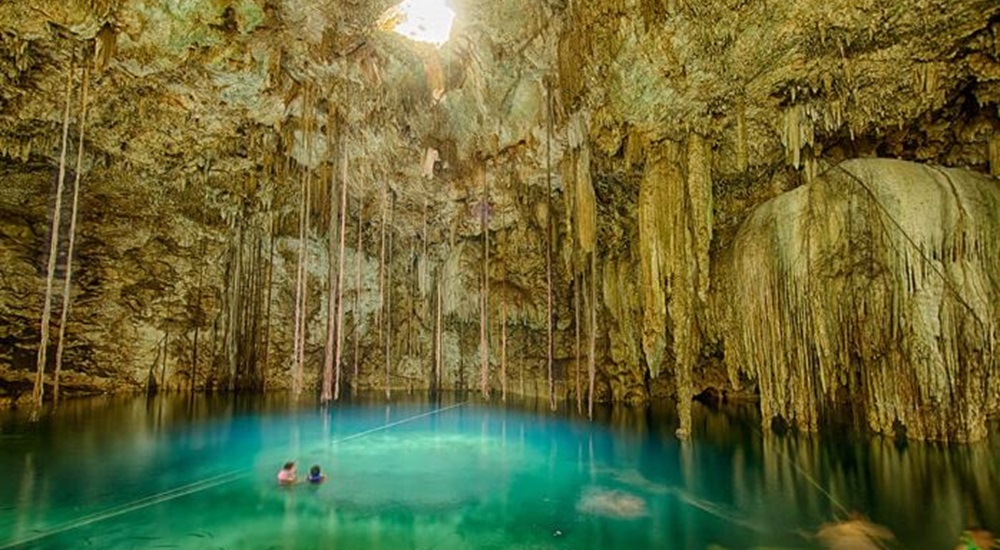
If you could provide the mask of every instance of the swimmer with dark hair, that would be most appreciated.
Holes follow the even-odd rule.
[[[292,461],[287,461],[277,475],[277,480],[280,485],[290,485],[296,483],[296,474],[295,463]]]
[[[326,478],[325,474],[322,473],[319,465],[315,465],[311,467],[307,480],[310,484],[319,484],[324,482]]]

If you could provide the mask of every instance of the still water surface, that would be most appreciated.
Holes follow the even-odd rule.
[[[607,408],[591,424],[571,411],[549,412],[544,402],[483,403],[480,399],[395,397],[389,405],[374,396],[349,399],[326,408],[280,396],[255,397],[168,396],[69,401],[37,426],[10,410],[0,417],[0,548],[193,549],[682,549],[819,548],[813,534],[825,523],[856,511],[894,531],[894,548],[952,549],[962,529],[972,524],[1000,532],[1000,437],[972,446],[953,447],[857,437],[761,434],[751,406],[713,410],[696,405],[693,439],[683,443],[672,436],[677,422],[668,409]],[[296,460],[301,476],[313,464],[321,464],[329,479],[320,486],[277,487],[274,477],[285,460]]]

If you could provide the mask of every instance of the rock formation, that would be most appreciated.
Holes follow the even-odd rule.
[[[1000,379],[995,341],[998,320],[997,191],[1000,160],[1000,6],[993,0],[878,2],[871,0],[597,0],[453,0],[457,24],[442,47],[422,44],[392,33],[391,2],[312,0],[39,0],[0,4],[0,403],[30,399],[39,345],[52,226],[59,225],[57,259],[67,257],[70,207],[52,224],[62,155],[72,160],[81,142],[83,162],[66,164],[65,182],[81,180],[61,382],[67,394],[148,389],[258,391],[293,387],[300,361],[305,392],[318,392],[330,341],[342,343],[339,386],[354,389],[480,388],[483,364],[492,393],[549,396],[548,371],[559,400],[591,394],[599,401],[677,400],[683,433],[693,395],[758,396],[765,419],[814,430],[836,414],[876,431],[952,441],[981,438],[987,417],[1000,413]],[[51,334],[57,334],[66,268],[56,261]],[[45,383],[51,385],[56,343],[50,340]],[[63,113],[70,107],[68,147],[62,148]],[[80,107],[85,72],[89,83],[85,120]],[[546,279],[551,231],[551,316]]]
[[[897,427],[916,437],[976,439],[986,436],[986,415],[997,414],[1000,366],[996,336],[1000,320],[1000,281],[994,271],[1000,264],[1000,186],[997,181],[974,173],[885,159],[852,160],[830,167],[811,182],[759,206],[742,225],[727,256],[720,261],[717,312],[724,312],[720,326],[733,382],[744,375],[758,384],[765,423],[779,417],[790,424],[816,429],[827,412],[850,407],[874,430],[891,434]]]

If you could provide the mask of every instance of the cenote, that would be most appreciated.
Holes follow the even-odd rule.
[[[16,410],[3,413],[0,458],[0,548],[194,548],[217,549],[323,548],[440,549],[477,548],[819,548],[815,534],[822,525],[855,512],[893,531],[895,548],[953,548],[962,530],[972,525],[999,531],[1000,438],[963,446],[897,441],[882,437],[761,433],[754,406],[694,407],[692,438],[678,440],[673,409],[599,407],[593,423],[569,410],[548,411],[548,401],[518,400],[504,403],[455,394],[434,398],[412,395],[386,400],[372,395],[355,396],[325,407],[279,395],[244,397],[184,395],[70,400],[35,426]],[[295,460],[301,475],[314,463],[322,466],[329,478],[322,485],[277,486],[275,475],[286,460]]]

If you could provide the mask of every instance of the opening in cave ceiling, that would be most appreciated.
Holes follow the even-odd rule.
[[[452,25],[456,14],[447,4],[445,0],[406,0],[388,10],[383,17],[385,26],[397,33],[415,41],[429,43],[439,47],[449,40]]]

